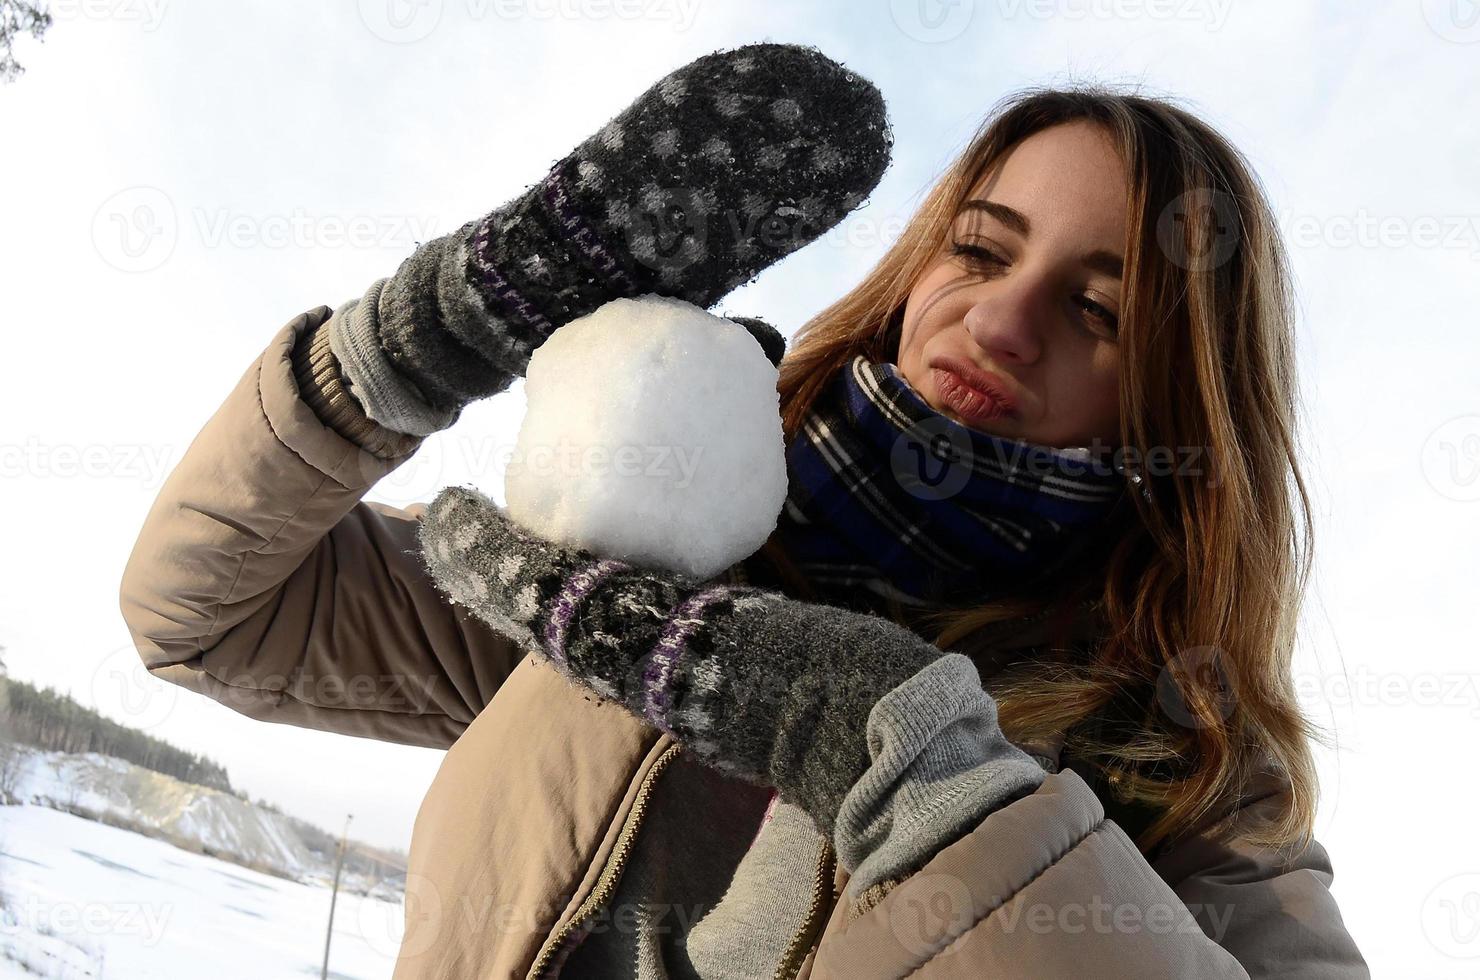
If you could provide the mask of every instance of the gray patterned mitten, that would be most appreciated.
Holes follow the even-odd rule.
[[[948,654],[888,619],[836,607],[804,602],[758,588],[693,582],[677,574],[639,568],[548,542],[521,528],[489,498],[472,488],[448,487],[432,501],[419,531],[424,560],[438,588],[503,634],[545,655],[559,671],[674,736],[702,761],[748,781],[777,788],[782,799],[807,811],[822,832],[832,835],[846,797],[872,765],[867,733],[870,714],[882,697],[945,656],[971,664],[958,654]],[[1042,777],[1037,766],[1005,741],[988,712],[977,735],[1009,762],[997,778],[1000,798],[1027,791]],[[925,714],[896,721],[903,730],[942,724]]]
[[[333,348],[368,416],[396,427],[397,400],[424,405],[420,427],[450,425],[464,404],[505,390],[526,369],[531,354],[555,329],[616,298],[656,293],[708,307],[779,259],[819,237],[867,198],[887,167],[892,140],[882,97],[873,84],[806,45],[757,43],[705,55],[669,74],[560,161],[524,194],[449,234],[421,245],[379,289],[372,289],[336,334]],[[378,399],[387,362],[405,386]],[[779,338],[756,333],[770,355]]]

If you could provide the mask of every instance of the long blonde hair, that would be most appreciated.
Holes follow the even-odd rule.
[[[1155,816],[1136,841],[1143,849],[1165,842],[1226,813],[1255,773],[1269,769],[1286,783],[1279,815],[1251,832],[1256,840],[1280,844],[1308,838],[1316,809],[1316,781],[1309,743],[1316,734],[1296,704],[1291,668],[1299,606],[1310,570],[1310,503],[1295,449],[1296,380],[1288,262],[1270,206],[1247,160],[1214,129],[1169,101],[1086,86],[1021,90],[1000,101],[864,281],[801,327],[779,368],[783,429],[790,441],[829,378],[859,352],[876,361],[896,361],[904,303],[913,285],[937,258],[962,201],[1020,140],[1058,123],[1098,123],[1119,150],[1130,180],[1119,352],[1121,445],[1145,453],[1162,446],[1192,465],[1135,468],[1144,483],[1131,482],[1102,561],[1048,595],[1018,596],[931,616],[941,648],[965,649],[985,628],[1087,593],[1104,629],[1093,649],[1035,658],[990,683],[1003,729],[1014,741],[1061,736],[1066,752],[1088,761],[1120,801],[1147,807]],[[775,534],[763,550],[790,580],[801,582]]]

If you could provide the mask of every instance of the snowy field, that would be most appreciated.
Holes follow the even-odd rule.
[[[40,806],[0,806],[0,888],[7,910],[0,913],[0,980],[27,978],[134,980],[203,977],[219,980],[318,977],[331,892],[327,887],[295,883],[182,850],[153,839]],[[329,976],[345,980],[389,977],[402,930],[402,905],[340,892],[335,917]]]

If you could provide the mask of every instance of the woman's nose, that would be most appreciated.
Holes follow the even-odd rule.
[[[982,284],[964,316],[967,331],[977,345],[994,359],[1030,363],[1036,361],[1041,354],[1043,338],[1041,325],[1044,317],[1042,291],[1025,280],[1012,284],[1001,282]]]

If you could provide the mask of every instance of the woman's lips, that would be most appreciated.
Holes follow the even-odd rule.
[[[944,402],[969,424],[978,424],[1017,416],[1017,407],[1010,397],[980,372],[975,372],[972,368],[947,361],[935,361],[931,366],[937,388]]]

